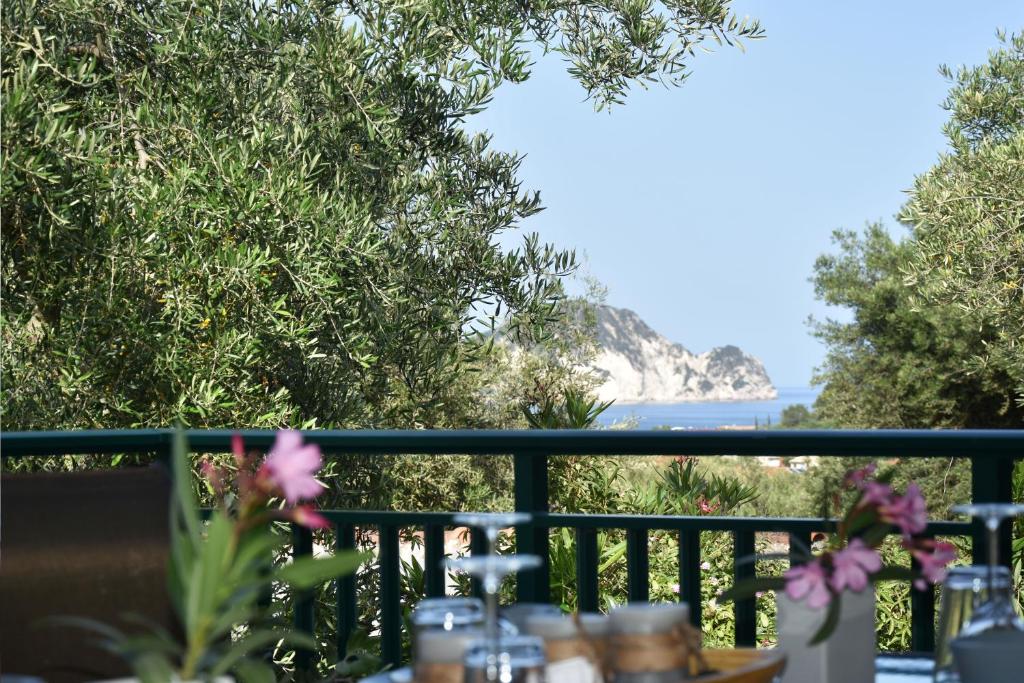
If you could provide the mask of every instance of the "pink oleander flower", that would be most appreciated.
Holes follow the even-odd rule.
[[[207,480],[217,495],[222,495],[225,487],[225,475],[223,470],[208,459],[204,458],[201,463],[200,468],[201,473]]]
[[[847,588],[857,592],[864,590],[868,583],[869,574],[879,571],[883,564],[880,555],[873,549],[869,547],[859,538],[853,538],[847,547],[834,553],[832,557],[833,571],[830,581],[832,588],[837,591],[841,591]]]
[[[704,514],[712,514],[717,511],[720,506],[720,503],[713,503],[709,501],[702,495],[697,500],[700,511]]]
[[[232,452],[237,466],[240,470],[245,467],[246,461],[243,438],[239,432],[232,433],[231,442]]]
[[[925,501],[917,484],[912,482],[908,485],[905,495],[895,497],[891,502],[881,505],[879,510],[882,520],[896,524],[900,529],[906,539],[912,535],[924,531],[927,525],[927,511]]]
[[[869,480],[862,483],[861,488],[863,492],[861,500],[863,504],[872,504],[882,506],[888,505],[892,502],[893,492],[891,485]]]
[[[797,601],[806,599],[808,606],[813,609],[818,609],[828,605],[831,600],[831,594],[828,588],[828,583],[825,570],[820,561],[816,559],[806,564],[791,568],[783,574],[786,581],[785,592],[790,599]]]
[[[869,477],[873,475],[877,468],[876,463],[871,463],[862,468],[848,472],[844,478],[844,486],[851,487],[862,488]]]
[[[676,583],[671,585],[671,591],[675,594],[679,594],[680,590],[680,584]]]
[[[323,529],[331,527],[330,522],[311,506],[307,505],[300,505],[287,512],[287,518],[296,523],[311,529]]]
[[[702,571],[709,571],[711,568],[711,564],[707,561],[705,561],[701,563],[700,567]]]
[[[277,433],[276,440],[261,468],[260,474],[265,477],[282,492],[286,501],[294,506],[300,500],[314,498],[322,492],[324,487],[314,476],[323,463],[319,447],[314,444],[303,444],[301,432],[291,430],[282,430]]]
[[[913,585],[919,590],[927,589],[927,583],[936,584],[941,583],[947,576],[947,565],[956,558],[955,546],[946,542],[929,542],[911,550],[911,554],[919,563],[923,577],[915,580]]]

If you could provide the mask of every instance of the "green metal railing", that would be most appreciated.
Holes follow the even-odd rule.
[[[549,511],[548,457],[556,455],[616,455],[861,456],[877,458],[963,457],[971,460],[973,501],[983,502],[1010,501],[1013,462],[1024,457],[1024,431],[719,431],[713,432],[567,431],[309,431],[306,440],[319,444],[325,455],[509,455],[513,458],[515,510],[532,513],[532,521],[515,529],[516,551],[548,557],[550,528],[571,528],[576,536],[576,567],[579,608],[585,612],[598,609],[598,529],[625,529],[629,600],[648,599],[648,541],[651,530],[678,532],[680,599],[690,603],[692,620],[699,628],[701,621],[701,531],[730,532],[733,536],[735,575],[739,578],[753,574],[754,565],[741,560],[755,552],[755,533],[787,532],[791,547],[808,546],[813,532],[833,530],[834,522],[816,519],[554,514]],[[402,528],[422,528],[424,537],[426,593],[430,596],[444,595],[444,529],[454,527],[454,513],[324,510],[335,529],[337,549],[356,547],[356,529],[377,528],[382,656],[387,663],[399,663],[402,653],[399,539]],[[2,457],[168,452],[171,441],[171,430],[97,431],[73,432],[25,432],[0,434]],[[934,592],[911,591],[911,648],[918,652],[934,648]],[[356,581],[351,575],[337,580],[337,645],[341,654],[356,623]],[[971,536],[974,562],[985,562],[985,536],[980,525],[967,522],[930,522],[923,536]],[[546,602],[550,599],[549,570],[547,565],[518,577],[517,596],[520,601]],[[755,645],[756,633],[754,599],[735,602],[735,643],[742,646]],[[231,430],[189,431],[190,448],[201,453],[230,453]],[[296,596],[294,616],[298,627],[312,632],[316,616],[311,595]],[[273,431],[242,431],[247,447],[268,448],[274,439]],[[310,531],[296,527],[292,552],[302,554],[313,552]],[[1000,536],[999,557],[1004,564],[1010,563],[1010,532],[1007,526]],[[307,652],[297,661],[300,667],[310,664]]]

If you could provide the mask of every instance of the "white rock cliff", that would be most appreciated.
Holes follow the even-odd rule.
[[[694,354],[679,344],[673,343],[653,330],[633,311],[600,305],[597,309],[597,336],[599,352],[593,364],[595,371],[606,379],[598,391],[601,400],[614,400],[619,403],[756,400],[774,399],[778,394],[760,361],[735,346],[718,347],[702,354]]]

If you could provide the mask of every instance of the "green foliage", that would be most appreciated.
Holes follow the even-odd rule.
[[[801,428],[810,428],[820,426],[812,410],[808,406],[801,404],[795,404],[784,407],[781,414],[779,427],[788,429]]]
[[[971,479],[970,462],[962,458],[904,458],[881,463],[885,477],[889,476],[894,487],[903,491],[912,480],[918,485],[927,504],[930,518],[941,519],[954,519],[950,507],[971,499]],[[874,462],[871,458],[836,457],[822,459],[807,478],[807,490],[811,502],[810,508],[816,515],[827,509],[832,514],[840,507],[849,504],[853,493],[842,489],[841,484],[846,473]]]
[[[950,304],[965,312],[973,323],[984,330],[991,339],[967,356],[967,371],[980,372],[996,367],[1006,372],[1020,402],[1024,402],[1024,34],[1008,37],[1000,32],[1000,48],[991,52],[987,64],[941,71],[954,84],[945,105],[951,116],[944,129],[951,151],[941,157],[936,166],[918,178],[900,219],[913,226],[915,250],[907,266],[909,284],[915,289],[922,307]]]
[[[505,250],[503,236],[541,208],[538,195],[524,191],[517,176],[521,158],[491,150],[489,136],[466,133],[464,120],[485,107],[501,83],[524,81],[536,47],[561,54],[598,108],[622,100],[630,84],[659,78],[680,83],[690,54],[707,39],[729,42],[761,36],[759,25],[732,17],[724,0],[658,3],[580,2],[531,4],[305,0],[263,3],[168,0],[126,5],[84,0],[27,0],[3,5],[2,142],[3,415],[8,429],[165,425],[179,419],[192,426],[470,426],[479,414],[469,373],[485,364],[491,345],[477,333],[500,321],[517,337],[542,338],[544,325],[560,316],[561,277],[575,269],[574,256],[527,237],[519,249]]]
[[[945,106],[952,116],[944,131],[951,147],[934,168],[919,177],[899,218],[913,228],[910,237],[895,243],[880,225],[870,225],[861,237],[847,230],[834,233],[839,253],[818,258],[813,279],[819,299],[851,310],[853,322],[824,321],[813,324],[814,333],[828,345],[828,356],[814,381],[826,384],[815,407],[820,418],[847,427],[1022,427],[1024,421],[1024,244],[1024,36],[1002,37],[1003,44],[983,66],[943,71],[954,83]]]
[[[586,429],[592,427],[601,413],[611,406],[614,401],[600,402],[595,396],[587,395],[576,389],[566,389],[560,403],[556,403],[547,396],[540,398],[539,402],[524,407],[524,415],[530,427],[534,429]]]

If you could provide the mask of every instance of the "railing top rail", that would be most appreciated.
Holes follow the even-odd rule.
[[[789,456],[809,455],[891,457],[951,457],[1024,458],[1024,430],[760,430],[740,431],[718,430],[669,431],[623,430],[305,430],[305,439],[320,445],[326,453],[367,454],[495,454],[534,453],[550,455],[704,455],[711,454]],[[169,429],[33,431],[0,433],[0,453],[4,456],[149,452],[168,447],[173,432]],[[187,430],[191,449],[203,452],[229,452],[232,430]],[[247,446],[265,449],[272,444],[275,432],[271,430],[241,430]]]

